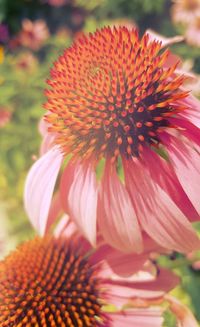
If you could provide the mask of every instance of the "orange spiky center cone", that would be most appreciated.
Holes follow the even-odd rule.
[[[177,101],[187,96],[186,92],[181,91],[180,88],[186,77],[174,75],[177,64],[169,68],[163,68],[169,55],[169,50],[160,53],[161,43],[157,41],[151,41],[146,33],[140,41],[137,30],[128,30],[125,26],[117,29],[105,28],[79,40],[61,56],[55,64],[51,72],[51,78],[47,81],[50,87],[46,92],[48,100],[44,107],[49,111],[46,118],[50,126],[48,131],[56,133],[56,143],[60,145],[65,154],[70,153],[87,158],[92,157],[98,159],[102,157],[116,158],[120,156],[138,156],[140,150],[144,144],[152,146],[160,143],[159,134],[162,129],[169,126],[168,118],[184,108]]]
[[[78,254],[78,247],[73,251],[73,244],[61,239],[46,238],[42,239],[37,238],[24,244],[0,263],[0,326],[3,327],[43,327],[66,326],[70,327],[99,326],[97,318],[101,319],[101,307],[98,301],[98,280],[94,269],[83,256]]]

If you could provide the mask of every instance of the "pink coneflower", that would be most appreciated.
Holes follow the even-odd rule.
[[[173,0],[174,3],[171,10],[172,18],[172,20],[176,23],[191,24],[200,14],[200,0]]]
[[[118,255],[116,251],[105,245],[94,251],[83,237],[76,231],[72,231],[68,220],[68,226],[56,237],[36,238],[23,244],[19,248],[0,263],[0,323],[1,327],[16,326],[62,326],[69,326],[116,327],[129,326],[133,327],[162,326],[163,321],[161,308],[150,307],[151,302],[162,298],[166,291],[177,285],[178,278],[166,270],[162,270],[156,275],[149,275],[138,279],[131,277],[127,278],[117,276],[111,268],[120,269],[122,261],[124,270],[130,271],[131,255]],[[146,308],[133,308],[133,304],[128,310],[123,308],[130,300],[145,301]]]
[[[183,84],[186,78],[177,67],[178,62],[168,50],[162,51],[162,43],[146,33],[140,40],[137,30],[123,28],[104,28],[75,42],[55,63],[51,71],[51,77],[48,81],[50,88],[45,92],[48,100],[44,107],[49,111],[45,117],[46,123],[42,148],[44,154],[31,168],[25,185],[25,207],[34,226],[44,233],[50,204],[57,177],[61,167],[65,167],[61,175],[60,192],[61,200],[65,209],[81,229],[93,245],[96,241],[97,225],[106,242],[123,251],[132,251],[141,252],[143,248],[142,232],[144,231],[163,247],[180,251],[187,252],[200,246],[199,240],[189,221],[199,220],[200,203],[199,199],[200,187],[199,148],[200,103],[185,90]],[[99,174],[99,168],[104,166],[103,175]],[[66,165],[65,157],[69,159],[68,154],[73,155]],[[120,172],[123,168],[124,181]]]
[[[32,21],[28,19],[24,19],[22,22],[22,29],[17,38],[19,44],[30,49],[34,50],[38,50],[43,44],[49,36],[49,33],[48,28],[45,21],[41,20],[37,20],[33,22]]]

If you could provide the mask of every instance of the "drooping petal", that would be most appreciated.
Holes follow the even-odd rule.
[[[199,164],[200,160],[200,156],[198,152],[190,145],[175,137],[170,136],[170,139],[166,140],[166,144],[170,159],[173,165],[176,174],[184,190],[188,196],[190,200],[198,212],[200,214],[200,200],[199,196],[200,192],[200,166]]]
[[[144,248],[142,253],[138,254],[134,253],[135,252],[129,253],[125,253],[115,249],[107,244],[103,244],[97,248],[95,252],[92,256],[92,260],[96,263],[97,262],[104,261],[101,271],[101,276],[104,277],[113,274],[120,276],[128,277],[138,272],[139,271],[144,269],[144,264],[149,258],[150,253],[164,253],[164,249],[161,247],[153,240],[147,235],[143,233]]]
[[[184,305],[175,298],[171,296],[167,295],[166,298],[170,304],[170,308],[175,315],[176,315],[178,323],[177,327],[197,327],[199,326],[195,318],[190,310]]]
[[[42,141],[41,145],[40,146],[40,154],[41,156],[45,154],[48,151],[54,146],[55,137],[55,133],[46,133],[43,138]]]
[[[51,203],[47,220],[46,228],[46,232],[47,232],[54,222],[58,219],[62,212],[62,208],[60,199],[60,195],[58,191],[53,197]]]
[[[108,291],[106,292],[109,302],[118,307],[122,306],[129,302],[129,303],[133,305],[137,303],[137,299],[142,299],[147,301],[160,298],[164,296],[168,292],[174,288],[179,284],[179,278],[173,273],[167,270],[163,269],[159,269],[159,273],[154,276],[146,271],[146,273],[142,271],[138,274],[134,275],[129,278],[121,278],[117,276],[112,280],[112,275],[103,281],[105,286]]]
[[[54,142],[56,137],[56,133],[48,132],[49,124],[45,119],[46,118],[42,117],[39,123],[38,127],[39,131],[42,136],[42,142],[40,148],[40,154],[41,156],[45,154],[48,151],[54,146]],[[50,112],[47,112],[46,115],[47,116]]]
[[[79,249],[79,253],[80,252],[84,254],[87,253],[91,250],[91,246],[89,242],[83,237],[74,221],[72,221],[68,215],[63,215],[60,220],[55,229],[54,232],[55,237],[60,238],[58,237],[63,237],[67,239],[73,239],[74,244],[76,244]],[[81,250],[80,247],[80,243],[81,245]]]
[[[97,213],[96,215],[97,207],[97,184],[95,171],[91,163],[87,162],[82,163],[78,162],[77,163],[71,164],[69,170],[71,174],[65,184],[66,186],[66,194],[64,189],[64,179],[63,182],[62,189],[62,193],[66,195],[67,207],[70,217],[74,220],[88,240],[95,246],[96,240],[96,227]],[[65,177],[67,177],[67,169],[65,172]]]
[[[163,322],[162,311],[159,309],[155,308],[153,309],[135,309],[123,311],[120,313],[110,313],[109,315],[111,319],[110,327],[153,327],[161,327]]]
[[[144,263],[148,260],[149,256],[149,252],[139,254],[133,253],[129,253],[127,254],[120,251],[116,250],[112,247],[106,244],[100,247],[100,248],[96,250],[91,259],[95,262],[93,263],[104,261],[102,265],[101,266],[101,270],[100,274],[101,278],[105,278],[107,276],[115,275],[127,277],[143,269]]]
[[[142,251],[142,238],[140,229],[134,209],[132,205],[131,200],[127,191],[124,185],[122,184],[117,175],[115,167],[111,164],[107,162],[102,180],[101,186],[99,194],[98,213],[98,223],[100,231],[107,243],[120,250],[126,252],[137,252],[137,253]]]
[[[62,163],[63,157],[61,153],[57,147],[54,147],[38,160],[34,163],[29,172],[26,181],[25,185],[24,198],[25,208],[28,215],[33,225],[39,232],[42,236],[45,233],[46,229],[49,210],[53,193],[56,180]]]
[[[147,147],[143,153],[143,161],[147,168],[150,173],[151,177],[170,197],[180,209],[189,220],[194,221],[199,220],[199,215],[190,201],[188,197],[184,191],[170,163],[166,160]]]
[[[198,99],[191,95],[190,95],[183,100],[185,101],[182,101],[185,106],[189,108],[185,110],[178,114],[188,120],[192,123],[199,128],[200,128],[200,102]]]
[[[38,127],[38,129],[40,133],[43,137],[48,133],[48,129],[49,125],[48,122],[43,118],[45,117],[42,117],[39,122]],[[48,114],[47,112],[46,115]]]
[[[126,184],[140,222],[144,230],[157,242],[162,246],[172,250],[176,250],[182,252],[188,252],[195,248],[196,249],[200,247],[200,242],[196,234],[188,220],[163,189],[160,188],[159,185],[154,182],[145,166],[137,159],[124,161],[124,167]]]
[[[185,137],[188,141],[192,147],[194,147],[200,154],[200,129],[189,121],[181,117],[182,118],[171,118],[169,119],[170,123],[177,125],[180,129],[181,127],[181,135],[185,136]]]
[[[165,47],[173,44],[176,43],[180,42],[184,40],[184,37],[180,35],[172,37],[165,37],[162,35],[161,35],[150,29],[149,29],[145,32],[149,34],[150,38],[150,40],[157,40],[162,42],[162,47]]]
[[[62,205],[64,211],[69,214],[68,202],[68,198],[69,190],[73,182],[75,173],[78,168],[80,163],[77,161],[75,162],[72,160],[71,159],[65,168],[62,174],[60,182],[60,198]]]
[[[67,216],[66,214],[62,216],[54,231],[54,236],[60,238],[58,237],[63,237],[63,236],[67,238],[71,238],[76,231],[77,233],[77,228],[75,224],[72,222],[71,221],[68,215]]]

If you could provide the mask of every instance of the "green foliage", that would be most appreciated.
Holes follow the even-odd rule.
[[[166,312],[165,310],[164,316],[164,320],[163,327],[175,327],[177,326],[176,321],[176,319],[174,315],[168,310]]]
[[[1,199],[8,204],[9,217],[10,223],[10,234],[18,234],[19,240],[23,240],[24,230],[31,232],[30,227],[24,212],[22,201],[24,182],[28,169],[31,167],[34,157],[38,156],[41,139],[38,130],[38,124],[41,117],[44,113],[42,106],[45,100],[43,93],[46,86],[45,81],[49,75],[49,71],[52,63],[58,56],[62,52],[63,48],[69,45],[70,39],[67,40],[54,37],[46,43],[42,50],[36,56],[31,54],[32,61],[30,62],[29,67],[20,66],[31,53],[22,47],[17,53],[6,53],[4,62],[1,66],[0,76],[1,84],[1,99],[0,107],[4,107],[12,113],[11,120],[5,127],[0,129],[0,155],[1,159],[0,166],[1,175],[0,179]],[[43,56],[41,60],[41,52]]]

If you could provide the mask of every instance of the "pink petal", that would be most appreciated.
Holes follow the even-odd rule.
[[[125,278],[123,279],[118,276],[113,281],[110,277],[102,281],[106,290],[107,300],[114,305],[119,307],[129,302],[130,303],[134,304],[137,299],[143,299],[147,301],[159,298],[164,296],[166,292],[170,291],[178,285],[180,281],[178,277],[173,273],[169,271],[164,269],[160,269],[158,275],[153,276],[148,273],[142,272],[139,273],[139,277],[137,281],[134,280],[134,274],[132,278]]]
[[[194,147],[200,154],[200,129],[193,124],[189,121],[183,118],[171,118],[167,120],[171,121],[169,122],[176,125],[181,128],[181,135],[185,136],[188,141],[191,142],[191,141],[193,142],[192,147]]]
[[[163,312],[159,309],[153,308],[155,309],[135,309],[123,311],[120,313],[110,313],[109,316],[111,318],[111,322],[108,327],[157,327],[161,327],[163,322],[162,313]]]
[[[45,117],[42,117],[39,122],[38,127],[40,134],[44,137],[48,132],[48,128],[49,126],[48,122],[43,118]],[[47,116],[47,113],[46,114]]]
[[[98,208],[98,220],[100,232],[101,232],[107,243],[120,250],[126,252],[141,252],[143,246],[141,233],[137,218],[128,193],[124,185],[120,181],[117,175],[115,167],[111,164],[107,162],[100,190]]]
[[[179,62],[180,62],[178,66],[179,67],[181,66],[180,57],[170,52],[164,63],[164,67],[167,68],[168,68],[178,63]],[[177,73],[178,69],[177,70],[176,68],[175,73]]]
[[[143,153],[143,159],[144,163],[149,171],[152,179],[165,191],[180,209],[188,219],[192,221],[199,220],[199,216],[183,189],[170,163],[165,160],[153,151],[146,147]]]
[[[143,269],[144,265],[144,263],[148,260],[149,256],[148,252],[140,254],[140,255],[133,253],[126,254],[117,250],[116,250],[108,245],[104,245],[95,251],[95,252],[92,257],[94,263],[103,261],[102,265],[101,263],[101,267],[100,276],[103,278],[107,278],[107,276],[116,275],[118,275],[127,277]]]
[[[46,118],[42,117],[39,123],[38,127],[39,131],[43,138],[42,141],[40,148],[40,154],[41,156],[45,154],[48,151],[54,146],[55,139],[56,137],[56,133],[48,132],[49,124],[45,119]],[[51,112],[47,112],[45,116],[49,114]]]
[[[42,142],[40,148],[40,154],[41,156],[45,154],[48,151],[54,146],[55,137],[55,133],[46,133],[42,140]]]
[[[198,212],[200,213],[200,200],[199,196],[200,192],[200,156],[198,152],[190,145],[177,138],[171,136],[169,140],[166,141],[166,145],[169,153],[170,160],[172,161],[174,169],[179,180],[184,190],[188,196],[190,200]]]
[[[149,254],[153,252],[157,252],[162,253],[164,250],[147,235],[143,233],[144,247],[143,253],[139,254],[134,253],[130,253],[126,254],[122,252],[115,249],[107,244],[103,244],[98,248],[96,250],[92,256],[94,263],[102,261],[104,262],[100,273],[102,277],[106,277],[115,274],[121,276],[127,277],[139,271],[144,269],[144,264],[149,258]]]
[[[181,211],[159,185],[154,182],[146,168],[139,160],[124,160],[124,167],[126,184],[128,189],[140,222],[144,230],[157,242],[162,246],[172,250],[176,250],[182,252],[187,252],[199,248],[200,242],[194,230],[189,222]]]
[[[178,301],[178,300],[171,296],[166,296],[167,301],[168,300],[170,304],[170,308],[175,315],[176,315],[178,322],[178,327],[198,327],[199,325],[196,320],[191,311],[184,305]]]
[[[69,170],[70,175],[67,180],[67,168],[65,172],[65,177],[66,193],[64,189],[64,183],[62,186],[62,198],[66,197],[67,203],[67,207],[70,217],[74,220],[91,244],[95,245],[96,241],[96,223],[97,217],[96,213],[97,209],[97,186],[96,175],[95,171],[90,163],[86,162],[82,164],[78,162],[76,163],[70,163]]]
[[[150,38],[151,41],[155,40],[163,42],[162,43],[162,47],[165,47],[169,45],[173,45],[172,44],[180,42],[184,40],[184,37],[180,35],[172,37],[165,37],[161,35],[150,29],[149,29],[145,32],[149,34]]]
[[[58,219],[62,212],[62,208],[60,199],[60,195],[57,191],[53,197],[49,211],[48,217],[47,219],[46,232],[47,232],[54,222]]]
[[[66,241],[69,241],[73,239],[73,242],[75,253],[78,249],[80,255],[81,254],[84,256],[90,252],[91,250],[91,245],[82,235],[77,227],[77,225],[72,221],[68,215],[64,215],[60,220],[55,229],[54,230],[54,234],[56,238],[62,237],[66,239]]]
[[[79,164],[78,162],[74,162],[73,160],[74,159],[70,160],[63,172],[61,177],[60,186],[60,197],[63,209],[66,213],[69,213],[68,200],[68,198],[69,190],[72,184],[76,170],[79,166]]]
[[[59,222],[54,230],[54,235],[59,238],[60,237],[72,238],[77,231],[77,227],[70,219],[68,215],[63,215]]]
[[[200,128],[200,102],[198,99],[191,95],[190,95],[182,101],[183,105],[188,106],[188,109],[182,111],[180,115],[188,120],[193,124],[199,128]]]
[[[49,211],[52,197],[56,180],[62,163],[63,157],[58,148],[54,147],[48,152],[33,164],[28,174],[25,185],[24,198],[25,208],[28,215],[34,227],[43,235],[45,232],[47,224]]]

